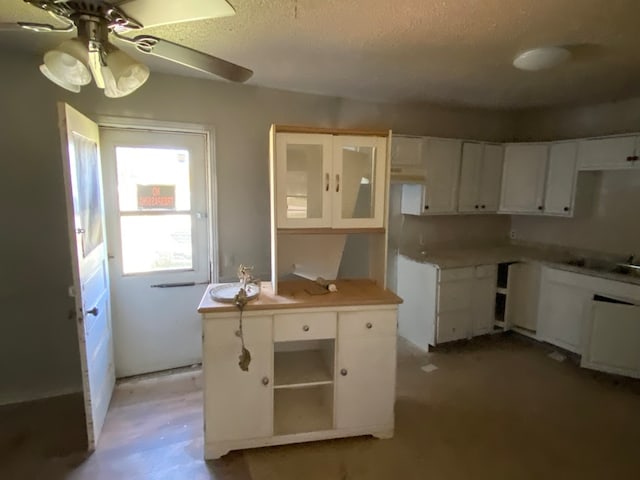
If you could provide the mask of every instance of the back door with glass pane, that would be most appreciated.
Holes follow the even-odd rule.
[[[105,129],[101,132],[104,163],[105,193],[107,208],[107,228],[113,298],[114,345],[116,356],[116,374],[120,377],[184,366],[200,361],[201,354],[199,318],[195,309],[210,277],[207,201],[207,136],[196,133],[139,131],[122,129]]]

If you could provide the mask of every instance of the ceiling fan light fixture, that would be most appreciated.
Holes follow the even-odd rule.
[[[107,54],[106,61],[107,66],[110,71],[115,87],[125,95],[132,93],[144,84],[149,77],[150,72],[148,67],[142,63],[138,62],[123,51],[118,49],[115,49]]]
[[[43,75],[51,81],[60,87],[75,93],[79,93],[82,88],[78,85],[69,83],[62,79],[52,74],[46,65],[47,64],[43,64],[39,67]]]
[[[519,54],[514,58],[513,63],[514,67],[522,70],[531,71],[537,71],[552,68],[566,62],[571,57],[571,53],[567,48],[556,46],[542,47],[530,49]]]
[[[87,48],[79,39],[75,38],[66,40],[54,49],[45,53],[44,58],[44,62],[50,75],[51,75],[68,84],[81,86],[86,85],[91,82],[92,76],[88,66],[88,53]]]

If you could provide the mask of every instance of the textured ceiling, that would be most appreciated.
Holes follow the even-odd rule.
[[[290,90],[340,96],[365,100],[397,102],[425,102],[498,108],[515,108],[592,103],[640,95],[640,0],[229,0],[236,11],[235,16],[148,28],[145,32],[221,57],[254,70],[254,77],[247,83]],[[532,47],[546,45],[568,45],[573,53],[572,61],[553,70],[538,72],[521,72],[512,67],[511,62],[516,53]],[[0,32],[0,47],[39,52],[61,41],[60,36],[27,32]],[[0,5],[0,22],[23,20],[51,22],[49,16],[19,0],[1,0]],[[143,57],[153,70],[188,75],[189,69]]]

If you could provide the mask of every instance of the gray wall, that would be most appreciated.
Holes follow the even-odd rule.
[[[215,128],[216,139],[220,270],[221,276],[232,276],[238,262],[253,264],[258,272],[269,271],[268,130],[271,123],[360,128],[391,128],[399,133],[498,140],[511,135],[513,116],[506,113],[436,107],[427,105],[392,105],[361,102],[195,79],[155,74],[141,90],[124,99],[108,99],[92,86],[76,96],[54,86],[38,72],[38,56],[0,52],[0,103],[3,115],[0,143],[3,158],[0,179],[1,204],[0,245],[0,404],[77,390],[81,387],[75,325],[67,316],[73,304],[67,296],[67,286],[71,284],[70,259],[67,241],[63,183],[57,125],[56,101],[63,100],[91,117],[115,116],[207,124]]]
[[[596,197],[597,207],[587,216],[570,219],[543,217],[513,216],[511,227],[517,239],[526,241],[543,243],[626,256],[633,253],[640,256],[640,225],[638,211],[640,204],[640,170],[633,172],[611,171],[599,173],[599,185],[593,193]],[[626,100],[583,107],[523,111],[517,115],[515,121],[515,135],[518,140],[549,140],[634,132],[640,132],[640,97]]]

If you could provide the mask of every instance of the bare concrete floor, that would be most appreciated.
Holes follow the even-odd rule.
[[[552,350],[516,336],[505,335],[481,338],[422,355],[401,341],[399,348],[395,438],[386,441],[364,437],[234,452],[215,462],[203,462],[202,397],[199,371],[118,385],[97,451],[87,458],[83,453],[82,399],[75,396],[0,409],[0,479],[190,479],[244,480],[299,479],[305,480],[382,479],[616,479],[637,478],[640,471],[640,382],[581,370],[569,360],[561,363],[546,356]],[[419,368],[430,363],[438,368],[428,374]]]

